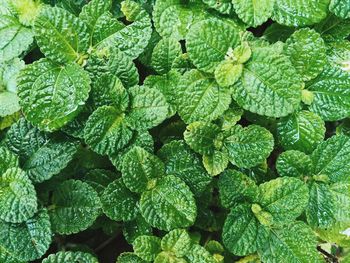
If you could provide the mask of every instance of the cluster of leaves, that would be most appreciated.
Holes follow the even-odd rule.
[[[74,244],[62,241],[72,236],[79,237],[90,231],[112,236],[101,247],[114,240],[130,244],[115,260],[119,263],[215,263],[234,262],[295,263],[350,261],[350,73],[350,0],[127,0],[123,1],[101,0],[0,0],[0,262],[17,263],[41,260],[45,263],[97,263],[101,246],[91,247],[84,243]]]

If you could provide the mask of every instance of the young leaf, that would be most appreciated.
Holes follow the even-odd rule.
[[[133,253],[127,252],[120,254],[117,260],[117,263],[145,263],[148,261],[145,261]]]
[[[304,179],[304,177],[311,175],[313,169],[313,165],[310,157],[303,152],[292,150],[288,151],[286,151],[281,154],[278,158],[276,162],[276,168],[280,176],[283,176],[296,177],[300,179]]]
[[[203,164],[206,170],[210,175],[215,176],[221,173],[227,168],[229,161],[228,156],[226,153],[219,151],[215,150],[212,154],[208,155],[203,155]]]
[[[220,63],[216,68],[214,74],[215,74],[215,78],[218,84],[222,87],[227,87],[231,86],[238,81],[239,77],[240,78],[243,71],[243,65],[241,64],[235,64],[231,61],[229,60],[225,60]]]
[[[157,254],[161,252],[161,239],[157,237],[153,236],[148,236],[144,235],[146,236],[141,236],[137,238],[136,239],[133,243],[133,248],[136,255],[144,260],[149,261],[153,261],[157,255]]]
[[[175,229],[164,236],[161,241],[161,247],[163,251],[167,251],[175,254],[175,256],[180,257],[178,258],[185,256],[191,251],[192,241],[189,235],[186,231],[187,230],[179,229]]]
[[[61,251],[57,253],[49,255],[49,256],[42,261],[42,263],[60,263],[75,262],[94,263],[98,263],[98,260],[93,256],[91,254],[77,251],[76,252],[68,251]]]

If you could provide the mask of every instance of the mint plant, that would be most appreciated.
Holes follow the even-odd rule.
[[[0,0],[0,263],[42,262],[47,263],[148,263],[303,263],[350,262],[350,0],[219,0]]]

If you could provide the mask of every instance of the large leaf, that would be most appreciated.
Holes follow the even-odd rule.
[[[93,256],[91,254],[77,251],[78,252],[66,251],[61,251],[57,253],[49,255],[49,256],[42,261],[42,263],[62,263],[75,262],[94,263],[98,263],[98,260]]]
[[[174,176],[170,175],[158,181],[155,187],[150,190],[143,193],[140,202],[140,209],[143,216],[150,225],[159,229],[168,231],[177,228],[184,228],[193,225],[197,214],[196,204],[192,193],[187,185],[180,179]]]
[[[56,7],[48,7],[43,9],[35,20],[34,29],[35,38],[40,49],[48,58],[56,62],[62,62],[62,63],[75,61],[81,63],[83,62],[84,56],[88,49],[89,45],[89,37],[85,23],[64,9]]]
[[[78,114],[81,107],[87,99],[90,91],[90,79],[87,73],[76,64],[70,63],[63,66],[52,62],[47,59],[42,59],[28,66],[20,72],[18,83],[18,95],[20,99],[20,104],[26,117],[29,121],[43,130],[52,131],[59,129],[74,118]]]
[[[68,180],[59,185],[54,192],[52,198],[52,204],[49,208],[49,213],[52,225],[53,231],[62,234],[70,234],[77,233],[86,229],[92,225],[99,214],[100,214],[101,204],[100,200],[96,191],[88,184],[78,180]]]

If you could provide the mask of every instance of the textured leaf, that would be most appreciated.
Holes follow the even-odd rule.
[[[23,171],[17,168],[12,168],[1,174],[0,180],[0,219],[12,223],[20,223],[25,221],[33,216],[37,211],[37,201],[36,192],[33,185],[29,179]]]
[[[186,142],[192,149],[200,154],[204,154],[209,155],[214,153],[215,149],[215,143],[220,132],[220,128],[216,125],[211,123],[198,122],[194,122],[187,126],[186,130],[184,134],[184,138]]]
[[[63,9],[55,7],[47,7],[42,10],[35,20],[34,29],[35,38],[40,49],[46,56],[48,58],[54,61],[63,63],[76,61],[82,62],[83,57],[87,51],[89,46],[89,39],[86,25],[72,14]]]
[[[215,176],[221,173],[225,170],[228,165],[229,161],[227,154],[223,152],[217,151],[213,151],[215,152],[210,155],[204,155],[203,158],[203,164],[206,170],[210,175]]]
[[[101,205],[97,192],[88,184],[78,180],[67,180],[58,186],[56,190],[54,191],[52,199],[52,204],[49,208],[49,213],[52,225],[53,231],[62,234],[70,234],[77,233],[86,229],[92,225],[97,217],[100,213]]]
[[[245,64],[241,79],[232,87],[233,97],[239,105],[245,109],[257,114],[272,117],[280,117],[285,116],[293,112],[299,105],[301,97],[301,90],[302,84],[294,68],[289,60],[285,55],[279,54],[274,46],[270,46],[265,48],[253,48],[253,54],[249,62]]]
[[[128,90],[130,93],[130,111],[127,116],[127,121],[129,126],[136,130],[147,130],[156,126],[163,122],[167,117],[169,106],[163,94],[159,90],[155,89],[151,89],[144,86],[140,87],[136,86]]]
[[[251,210],[250,205],[240,205],[233,208],[227,217],[224,224],[222,236],[223,242],[226,248],[233,254],[243,256],[256,251],[257,249],[258,242],[264,242],[258,240],[266,240],[266,236],[267,234],[265,229],[259,222]]]
[[[327,14],[328,8],[329,0],[322,0],[318,1],[312,0],[300,0],[290,1],[280,0],[276,0],[275,4],[274,9],[273,19],[280,24],[290,26],[303,26],[316,24],[325,18]]]
[[[261,247],[259,250],[259,254],[263,262],[270,263],[291,263],[289,262],[307,263],[311,262],[318,263],[324,262],[323,258],[318,253],[316,249],[317,244],[317,240],[315,235],[311,229],[306,224],[302,222],[297,221],[289,225],[280,229],[272,230],[269,238],[267,242],[261,243]]]
[[[309,196],[309,192],[307,187],[304,182],[298,179],[289,177],[281,177],[262,184],[259,187],[262,194],[259,202],[262,206],[264,210],[272,214],[275,224],[282,224],[290,222],[297,218],[303,212],[306,207],[308,200]]]
[[[121,112],[114,107],[110,106],[102,106],[97,109],[89,118],[86,124],[84,131],[84,137],[87,144],[96,152],[103,155],[112,154],[126,146],[132,137],[132,132],[126,125],[125,114]]]
[[[8,14],[0,14],[0,61],[7,61],[19,56],[23,53],[28,50],[33,41],[33,35],[32,30],[28,28],[21,25],[17,18]]]
[[[175,39],[171,38],[162,38],[155,47],[153,51],[152,58],[152,62],[151,64],[155,71],[160,74],[164,74],[170,71],[171,68],[174,61],[182,52],[181,46],[179,42]]]
[[[313,169],[313,165],[310,157],[304,153],[299,151],[291,150],[289,151],[283,152],[278,158],[276,163],[276,167],[278,172],[280,176],[283,176],[296,177],[300,179],[304,179],[305,176],[310,176]]]
[[[301,75],[303,80],[307,81],[317,77],[317,75],[321,73],[326,63],[326,47],[323,40],[320,35],[320,34],[311,29],[305,28],[306,29],[301,29],[293,33],[291,37],[287,39],[284,49],[286,54],[290,59],[293,65],[296,69],[297,73]]]
[[[164,252],[159,253],[156,258],[155,257],[154,263],[186,263],[187,261],[185,259],[174,256],[171,252],[167,252],[163,251]]]
[[[274,145],[274,140],[272,135],[269,131],[264,128],[257,125],[251,125],[245,128],[238,125],[229,131],[225,133],[224,148],[227,152],[230,162],[235,165],[242,168],[249,168],[257,165],[265,160],[269,156],[273,149]]]
[[[329,66],[327,66],[324,70],[317,78],[306,84],[308,90],[312,91],[314,95],[314,99],[309,109],[314,112],[320,116],[326,121],[333,121],[342,119],[350,115],[350,82],[349,73],[343,71],[337,68]]]
[[[50,222],[49,217],[46,210],[42,210],[33,217],[22,223],[18,224],[7,223],[3,221],[0,221],[0,245],[7,251],[11,254],[16,256],[17,259],[23,261],[30,261],[41,258],[45,254],[49,247],[51,243],[51,226]]]
[[[157,255],[157,254],[161,252],[161,239],[157,237],[153,236],[148,236],[144,235],[146,236],[141,236],[137,238],[136,239],[133,243],[133,245],[134,253],[138,256],[144,260],[149,261],[153,261]]]
[[[161,241],[161,247],[163,251],[166,251],[174,253],[176,257],[182,257],[189,253],[191,249],[192,241],[189,235],[186,231],[187,230],[179,229],[175,229],[164,236]]]
[[[166,173],[178,177],[184,181],[189,187],[192,192],[196,195],[198,195],[203,192],[210,183],[212,179],[206,172],[201,163],[200,159],[191,150],[185,143],[185,141],[175,140],[166,144],[159,150],[158,155],[164,162],[165,166]]]
[[[312,112],[306,111],[300,111],[279,120],[277,124],[277,131],[279,140],[285,150],[297,150],[302,151],[306,153],[311,153],[318,144],[324,140],[326,129],[324,121],[316,114]]]
[[[197,68],[206,72],[213,73],[215,69],[225,57],[229,50],[234,48],[238,44],[239,38],[239,28],[234,22],[225,20],[212,19],[208,19],[195,24],[191,27],[186,37],[186,45],[189,56],[192,61]]]
[[[234,0],[232,2],[235,10],[240,19],[244,22],[250,26],[254,27],[258,26],[262,24],[268,20],[272,14],[275,1],[276,0],[266,0],[260,1],[250,0],[246,1]]]
[[[311,185],[309,196],[310,194],[308,206],[306,210],[307,221],[310,226],[320,228],[327,228],[332,226],[335,221],[334,214],[334,206],[332,194],[328,185],[316,182]]]
[[[312,154],[311,156],[314,166],[314,174],[326,176],[333,182],[345,181],[349,180],[350,172],[350,138],[343,135],[335,136],[330,138],[326,141],[321,143]]]
[[[341,183],[336,183],[331,186],[330,189],[333,197],[334,211],[334,216],[337,222],[341,225],[345,223],[349,228],[350,223],[350,219],[349,221],[350,215],[350,186],[349,182],[339,182]]]
[[[0,175],[4,174],[8,169],[18,167],[19,162],[18,160],[18,156],[9,150],[5,147],[1,147],[0,145]],[[1,180],[1,176],[0,178]]]
[[[241,64],[234,64],[232,61],[228,60],[224,60],[216,67],[215,72],[215,78],[218,84],[222,87],[227,87],[231,86],[238,81],[238,80],[241,76],[243,71],[243,65]]]
[[[345,20],[338,17],[334,15],[330,15],[320,23],[319,24],[315,26],[315,30],[317,30],[324,38],[329,39],[344,39],[348,37],[350,33],[350,29],[349,24],[350,26],[350,21],[349,19]]]
[[[232,13],[233,9],[232,0],[222,0],[219,2],[216,0],[202,0],[203,2],[203,3],[207,4],[210,8],[214,8],[215,9],[221,13],[225,14],[229,14]]]
[[[89,171],[89,172],[85,174],[83,181],[90,185],[99,195],[103,193],[104,189],[112,182],[120,176],[120,175],[117,174],[109,170],[99,169],[94,169]]]
[[[188,124],[197,121],[210,121],[214,120],[224,113],[228,109],[231,102],[230,89],[221,87],[216,83],[215,79],[208,76],[197,70],[192,70],[185,73],[181,79],[180,84],[177,88],[177,97],[178,112],[181,118]]]
[[[193,225],[197,214],[195,201],[191,192],[187,185],[175,176],[170,175],[159,180],[155,187],[152,189],[143,193],[141,197],[140,206],[141,213],[148,223],[154,227],[163,230],[169,230],[177,228],[184,228]]]
[[[138,208],[137,201],[138,203],[138,196],[127,189],[122,180],[123,179],[117,179],[109,185],[104,191],[101,197],[102,207],[103,205],[103,211],[107,216],[113,220],[118,221],[128,221],[132,220],[137,216]]]
[[[90,90],[90,80],[88,74],[76,64],[69,63],[63,66],[52,62],[46,59],[42,59],[28,66],[20,72],[18,83],[18,94],[23,111],[28,121],[38,126],[41,130],[52,131],[57,130],[73,119],[79,113],[80,107],[84,104],[88,97]]]
[[[350,42],[346,40],[338,40],[336,41],[328,42],[328,50],[327,48],[328,54],[328,60],[332,66],[334,66],[343,70],[349,72],[348,63],[350,59]]]
[[[254,181],[254,180],[239,171],[229,169],[220,175],[218,183],[220,201],[222,205],[226,208],[231,208],[238,204],[239,202],[244,201],[255,202],[253,201],[258,200],[259,191],[258,187]]]
[[[337,16],[344,19],[350,18],[350,4],[349,0],[331,0],[330,7],[329,5],[329,10]]]
[[[128,252],[127,252],[120,254],[120,255],[117,260],[117,263],[144,263],[147,262],[143,260],[136,255],[132,253]]]
[[[98,263],[98,260],[93,256],[91,254],[77,251],[78,252],[66,251],[62,251],[55,254],[50,255],[41,262],[44,263],[62,263],[75,262],[94,263]]]
[[[124,156],[123,161],[122,170],[122,175],[123,181],[126,187],[130,189],[132,192],[141,193],[153,187],[157,179],[163,177],[165,169],[163,162],[159,158],[148,152],[142,148],[138,147],[134,147]]]
[[[152,228],[145,220],[141,215],[139,215],[132,221],[130,221],[124,222],[123,227],[123,235],[126,240],[129,244],[132,244],[137,237],[144,235],[151,235],[152,233]]]
[[[197,244],[193,244],[190,252],[186,256],[188,262],[195,263],[199,263],[203,262],[210,263],[215,263],[214,257],[203,247]],[[186,261],[181,261],[177,263],[183,263]]]

